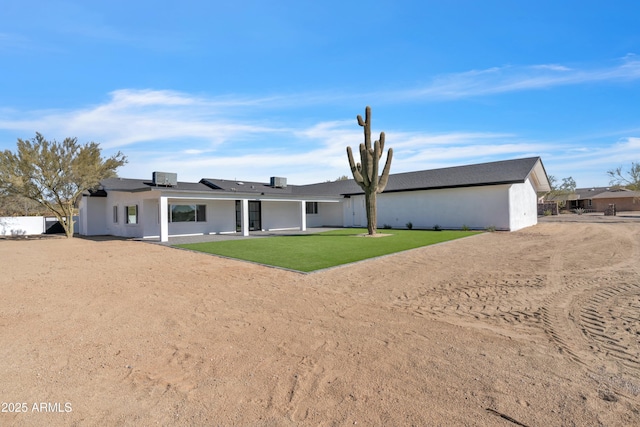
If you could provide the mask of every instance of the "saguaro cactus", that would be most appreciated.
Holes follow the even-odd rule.
[[[385,165],[381,177],[378,176],[379,165],[379,161],[384,149],[385,137],[385,133],[381,131],[379,140],[375,141],[372,148],[371,139],[371,108],[367,106],[365,112],[365,120],[359,115],[357,116],[358,124],[364,128],[364,143],[361,143],[359,147],[361,163],[355,163],[352,152],[351,147],[347,147],[348,160],[355,180],[365,193],[365,200],[369,235],[375,235],[377,228],[377,194],[383,192],[387,184],[393,152],[393,148],[389,148]]]

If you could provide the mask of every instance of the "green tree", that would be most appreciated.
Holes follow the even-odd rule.
[[[558,190],[564,193],[574,193],[576,188],[576,184],[573,178],[570,176],[571,177],[564,178],[562,179],[562,183],[559,187]]]
[[[365,195],[365,201],[369,235],[375,235],[377,230],[377,194],[382,192],[385,188],[388,180],[393,152],[393,148],[389,148],[385,165],[381,177],[378,176],[379,165],[379,161],[384,149],[385,137],[385,133],[381,131],[379,140],[376,140],[372,147],[371,140],[371,109],[368,105],[365,110],[365,120],[359,115],[357,116],[358,124],[364,128],[364,143],[361,143],[359,147],[361,163],[355,163],[352,152],[351,147],[347,147],[347,151],[350,167],[356,182],[364,191]]]
[[[16,153],[6,150],[0,153],[0,195],[9,196],[20,196],[35,201],[53,213],[63,226],[67,237],[73,237],[73,216],[82,193],[98,185],[101,180],[115,175],[116,169],[127,162],[126,157],[120,152],[109,158],[102,159],[99,144],[93,142],[82,145],[78,144],[77,138],[66,138],[63,142],[47,141],[39,132],[30,140],[18,139]]]
[[[640,191],[640,162],[632,162],[629,170],[624,172],[622,166],[608,171],[607,172],[610,178],[610,184],[625,187],[631,190]]]
[[[545,200],[555,201],[559,203],[560,208],[564,208],[566,205],[567,196],[575,192],[576,186],[575,180],[571,176],[566,178],[562,178],[562,184],[558,184],[558,181],[556,177],[552,175],[549,175],[548,178],[550,185],[550,190],[545,196]]]
[[[558,181],[556,177],[552,175],[549,175],[548,178],[550,185],[551,190],[548,194],[556,195],[557,194],[567,194],[575,192],[576,184],[574,180],[571,176],[566,178],[562,178],[562,184],[558,184]]]

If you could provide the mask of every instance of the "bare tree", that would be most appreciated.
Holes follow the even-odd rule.
[[[616,185],[625,187],[631,190],[640,191],[640,162],[632,162],[629,170],[624,172],[622,166],[608,171],[607,172],[610,178],[610,185]]]
[[[127,162],[126,157],[120,152],[107,159],[101,158],[101,150],[98,144],[93,142],[82,145],[78,144],[77,138],[66,138],[62,143],[47,141],[40,133],[36,133],[36,137],[29,140],[18,139],[16,153],[6,150],[0,153],[0,195],[11,196],[20,196],[35,201],[53,213],[63,226],[67,237],[73,237],[73,218],[77,203],[83,192],[98,185],[101,180],[115,175],[115,170]]]

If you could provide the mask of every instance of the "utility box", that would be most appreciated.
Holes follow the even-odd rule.
[[[153,172],[152,179],[153,185],[160,186],[177,186],[177,173],[159,172]]]
[[[276,188],[283,188],[287,187],[287,178],[283,177],[271,177],[270,180],[270,186]]]

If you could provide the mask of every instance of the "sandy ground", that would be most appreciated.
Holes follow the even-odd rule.
[[[547,222],[513,233],[490,233],[307,275],[150,244],[124,240],[49,239],[0,241],[0,379],[0,425],[219,425],[280,426],[307,425],[631,426],[640,425],[640,221]]]

